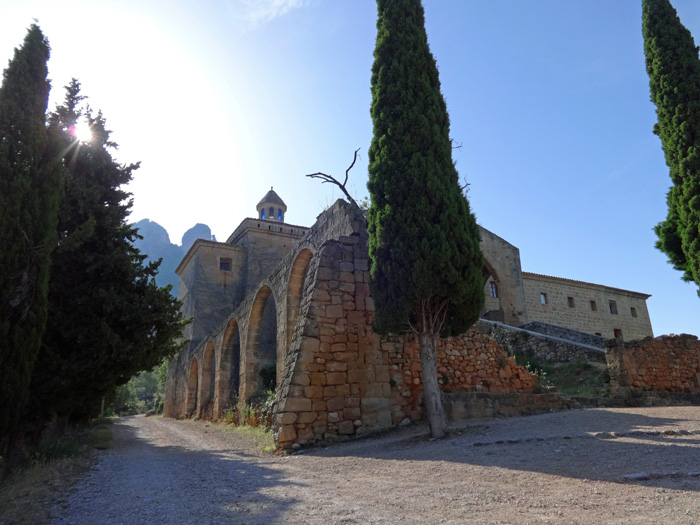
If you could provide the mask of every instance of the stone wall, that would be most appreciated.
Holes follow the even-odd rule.
[[[503,322],[510,325],[518,326],[528,322],[526,305],[522,279],[521,262],[518,248],[486,229],[480,226],[481,242],[480,246],[483,253],[485,265],[484,270],[486,299],[483,314],[489,318]],[[497,297],[491,297],[490,288],[491,281],[497,286]]]
[[[468,333],[455,337],[446,338],[439,341],[437,352],[439,382],[444,392],[530,392],[536,384],[536,378],[529,374],[522,366],[516,365],[512,357],[508,357],[504,349],[487,336],[472,328]],[[406,419],[418,420],[423,416],[421,403],[423,392],[419,348],[416,338],[411,336],[382,339],[381,347],[383,351],[388,352],[389,362],[391,366],[391,407],[393,424],[397,424]]]
[[[529,322],[538,321],[601,336],[607,339],[616,337],[615,330],[619,330],[625,340],[641,339],[653,335],[651,324],[646,303],[648,295],[590,283],[561,278],[523,272],[523,280],[528,318]],[[542,303],[542,294],[546,295],[546,303]]]
[[[503,347],[511,355],[518,354],[531,354],[543,361],[561,363],[580,361],[585,361],[601,363],[605,363],[605,353],[603,349],[557,339],[552,336],[531,332],[521,329],[481,320],[477,324],[477,328],[487,334]]]
[[[601,336],[593,335],[575,330],[561,327],[540,322],[532,322],[525,325],[518,327],[524,330],[535,332],[561,339],[589,346],[593,346],[603,350],[607,339]]]
[[[700,393],[700,343],[696,336],[684,334],[648,338],[640,341],[624,342],[617,340],[611,340],[606,348],[606,356],[613,392],[623,389],[632,390],[653,390],[661,392],[679,392]]]

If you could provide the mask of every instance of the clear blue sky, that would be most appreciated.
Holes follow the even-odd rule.
[[[369,83],[376,30],[376,4],[370,0],[208,0],[199,2],[122,0],[92,1],[4,0],[0,6],[0,60],[4,66],[35,17],[52,44],[53,101],[62,99],[61,86],[77,76],[93,106],[103,110],[120,148],[118,157],[122,162],[143,161],[130,188],[134,196],[133,221],[148,217],[166,227],[175,243],[196,221],[208,224],[219,240],[224,240],[244,217],[255,215],[255,204],[272,185],[288,205],[287,222],[308,226],[340,193],[302,175],[317,171],[342,176],[358,146],[362,157],[351,173],[350,191],[357,197],[366,196],[367,154],[372,132]],[[496,2],[425,0],[428,39],[440,70],[442,87],[451,117],[453,138],[464,146],[454,154],[460,174],[470,183],[470,202],[480,224],[520,248],[523,270],[598,283],[653,294],[648,303],[655,333],[699,333],[700,302],[694,285],[684,283],[654,246],[652,227],[666,216],[665,194],[670,184],[659,140],[651,131],[655,118],[644,67],[640,0],[503,0]],[[700,44],[700,1],[672,0],[681,18]]]

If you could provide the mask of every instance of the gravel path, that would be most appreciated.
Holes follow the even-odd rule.
[[[378,437],[308,451],[290,456],[263,455],[241,438],[197,423],[142,417],[123,418],[114,424],[115,445],[79,483],[76,490],[54,513],[52,524],[153,523],[165,524],[274,523],[342,524],[365,523],[586,523],[700,523],[700,407],[655,407],[631,409],[593,409],[469,423],[441,441],[427,441],[424,426],[412,426]]]

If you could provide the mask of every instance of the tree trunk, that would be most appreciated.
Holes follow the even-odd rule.
[[[441,393],[437,375],[437,361],[436,352],[439,333],[432,333],[424,328],[419,334],[419,341],[424,397],[424,404],[432,438],[441,438],[445,436],[446,421],[441,399]]]

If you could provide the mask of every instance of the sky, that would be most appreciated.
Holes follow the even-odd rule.
[[[127,189],[133,194],[132,222],[147,218],[165,226],[175,244],[194,223],[206,223],[223,242],[244,217],[256,216],[256,204],[272,186],[288,206],[285,222],[308,227],[322,211],[342,195],[334,186],[303,177],[318,170],[342,178],[358,147],[360,158],[350,173],[349,190],[357,199],[367,195],[367,153],[372,137],[370,76],[376,33],[376,3],[370,0],[90,0],[2,0],[0,7],[0,62],[4,68],[35,18],[53,47],[48,73],[52,81],[51,108],[65,96],[62,88],[75,76],[93,108],[102,110],[119,148],[115,155],[123,163],[142,161]],[[451,122],[451,137],[463,147],[453,151],[460,175],[469,185],[469,200],[480,224],[519,248],[523,271],[569,278],[651,294],[648,305],[655,335],[674,333],[699,334],[700,304],[696,285],[684,283],[655,246],[653,226],[666,217],[665,195],[671,183],[659,139],[651,131],[656,120],[644,64],[640,0],[497,0],[424,0],[428,39],[437,63]],[[700,44],[700,1],[672,0],[682,21]]]

